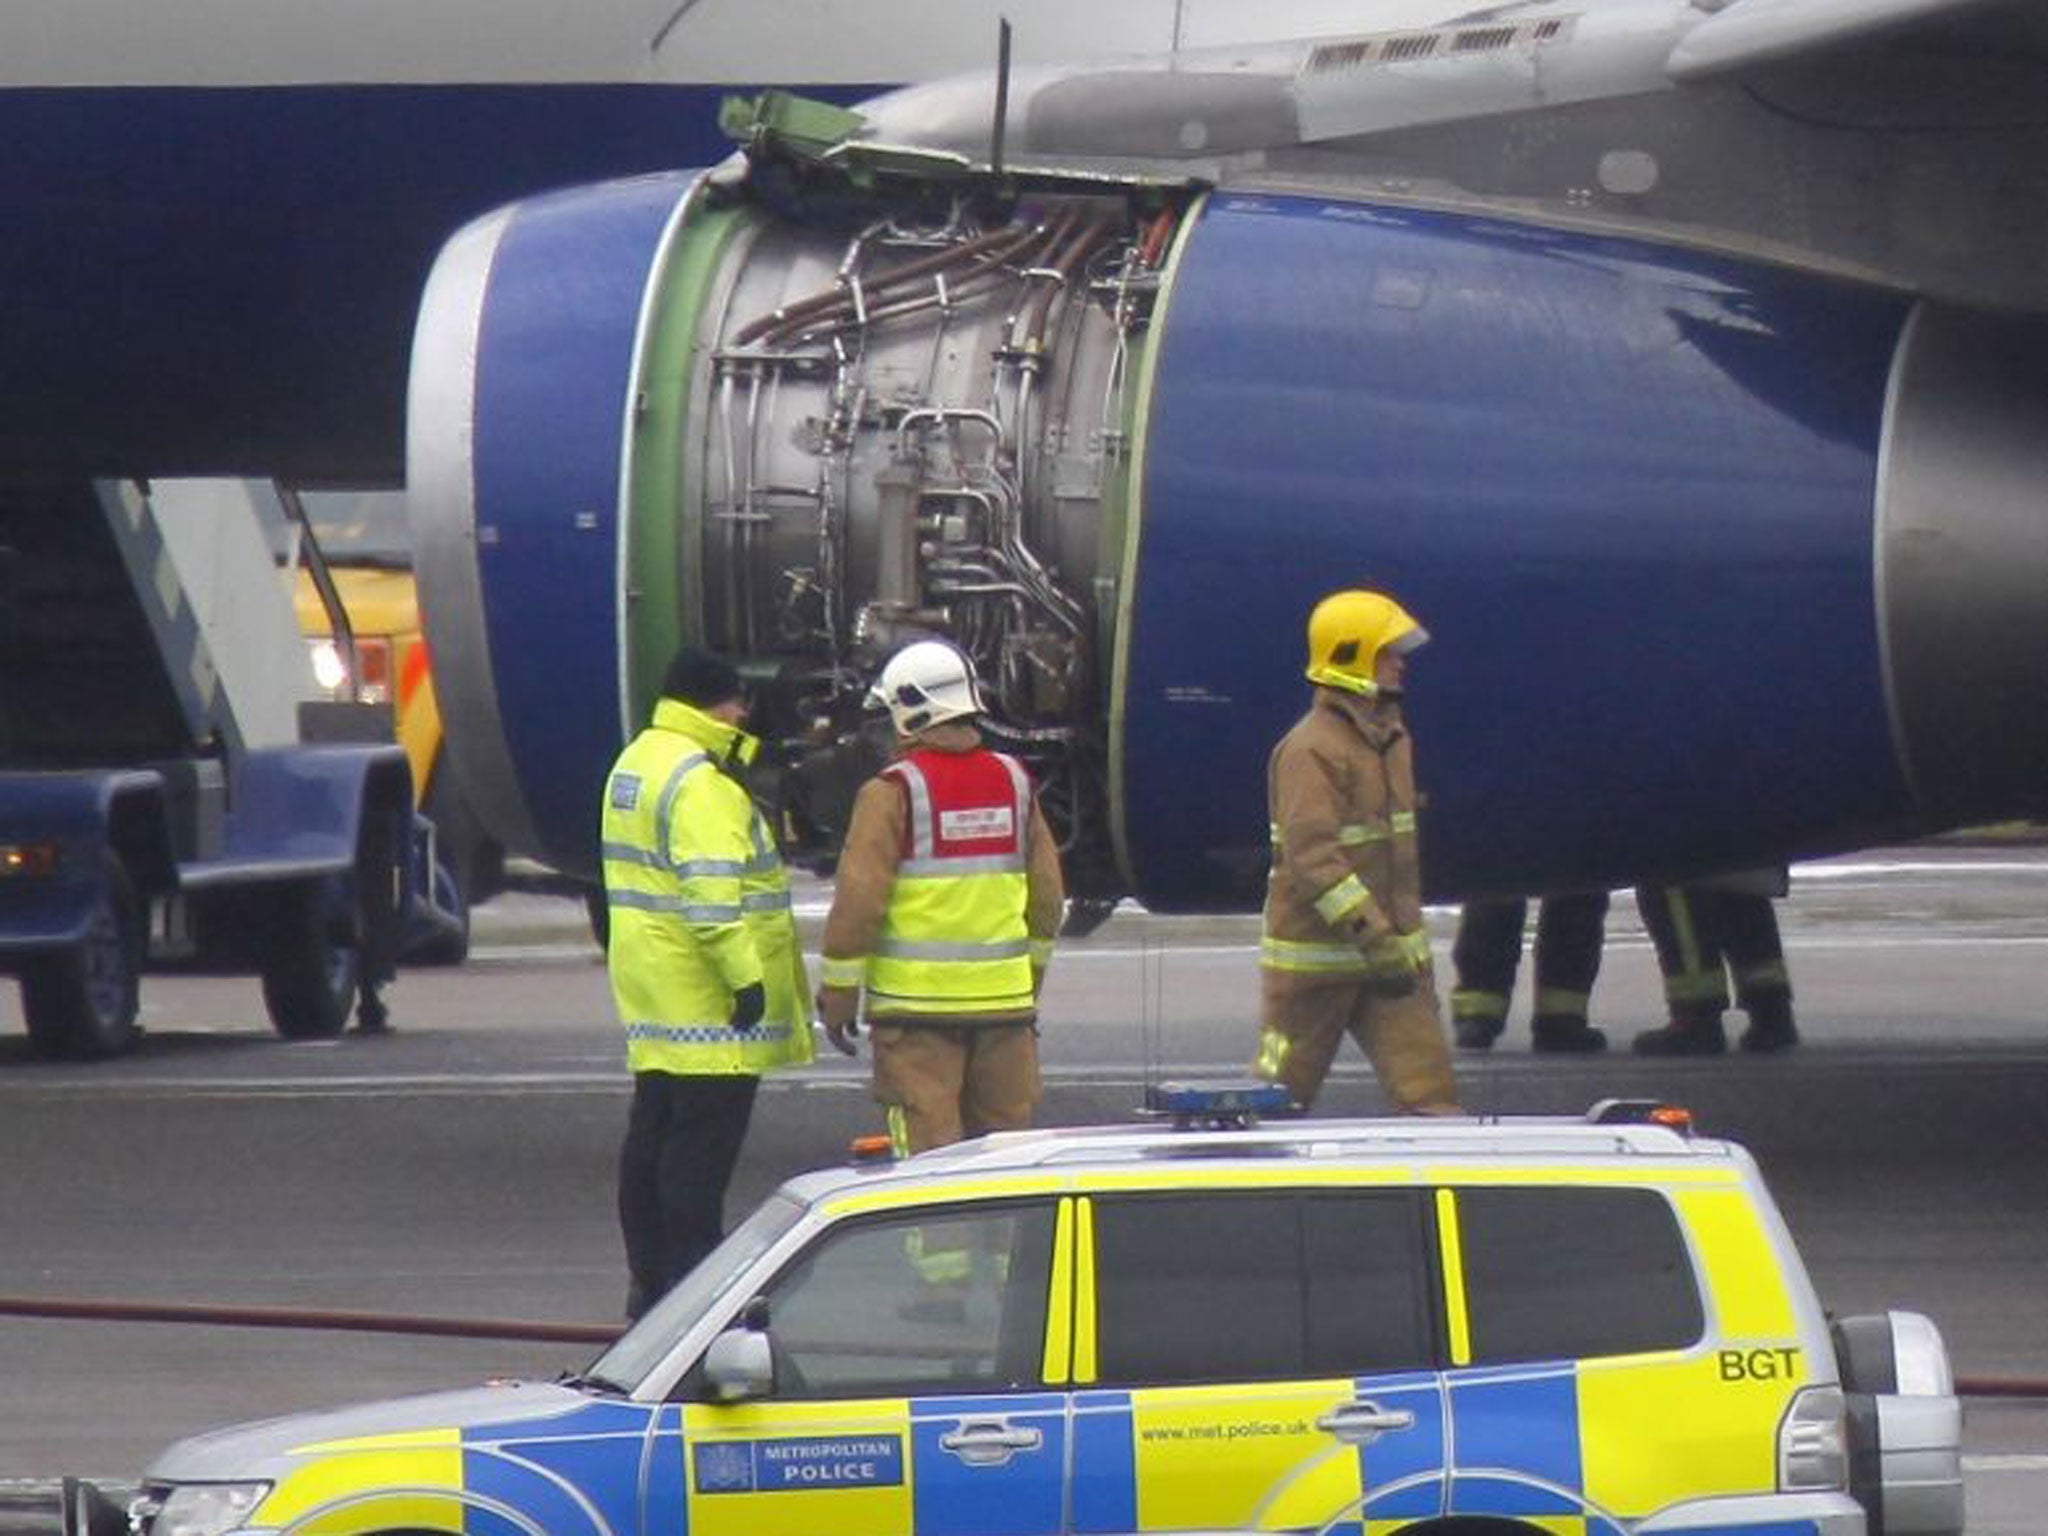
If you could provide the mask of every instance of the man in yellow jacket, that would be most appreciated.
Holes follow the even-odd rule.
[[[788,881],[772,831],[752,801],[743,777],[760,744],[741,729],[746,711],[739,674],[729,662],[707,651],[684,648],[668,667],[650,724],[621,753],[606,782],[600,830],[608,929],[607,961],[616,1009],[625,1029],[635,1092],[620,1156],[618,1206],[630,1271],[629,1318],[653,1304],[721,1239],[724,1200],[762,1072],[812,1059],[808,988],[791,908]]]
[[[1406,657],[1427,640],[1427,632],[1393,600],[1374,591],[1336,592],[1316,606],[1308,624],[1308,679],[1316,685],[1311,707],[1273,750],[1268,775],[1272,865],[1264,913],[1261,964],[1263,1025],[1257,1071],[1283,1085],[1303,1108],[1313,1104],[1345,1033],[1359,1041],[1396,1110],[1406,1113],[1457,1113],[1449,1050],[1441,1026],[1421,905],[1412,745],[1400,709]]]
[[[898,757],[859,790],[837,869],[834,901],[826,922],[819,1013],[833,1044],[850,1055],[864,987],[874,1062],[874,1089],[899,1152],[910,1153],[986,1132],[1027,1126],[1041,1087],[1036,1044],[1036,997],[1063,911],[1064,894],[1057,847],[1023,766],[983,746],[974,722],[983,709],[971,668],[963,654],[941,641],[920,641],[899,650],[885,666],[872,695],[891,710]]]

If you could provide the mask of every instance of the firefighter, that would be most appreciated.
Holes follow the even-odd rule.
[[[668,666],[650,724],[622,752],[607,778],[601,820],[601,847],[608,922],[607,962],[615,1004],[625,1031],[634,1092],[619,1163],[618,1208],[630,1271],[627,1314],[636,1318],[719,1241],[726,1192],[763,1072],[812,1059],[808,988],[791,908],[788,881],[771,830],[751,799],[743,776],[760,743],[741,729],[746,711],[739,675],[729,662],[709,652],[684,648]]]
[[[1324,598],[1309,617],[1307,677],[1315,686],[1310,708],[1273,750],[1267,774],[1273,860],[1264,912],[1261,964],[1263,1025],[1257,1071],[1284,1085],[1303,1108],[1313,1103],[1345,1033],[1359,1041],[1394,1107],[1406,1113],[1457,1113],[1456,1088],[1439,1014],[1421,905],[1412,745],[1401,715],[1406,658],[1429,637],[1394,600],[1375,592],[1351,589]]]
[[[984,708],[966,656],[945,642],[924,639],[902,648],[886,663],[869,701],[888,708],[896,736],[896,759],[861,786],[848,827],[824,934],[819,1014],[834,1046],[853,1055],[863,993],[873,1060],[873,1089],[898,1150],[907,1154],[990,1131],[1028,1126],[1038,1095],[1037,996],[1065,904],[1058,850],[1027,773],[1015,759],[983,746],[976,722]]]
[[[1739,1044],[1750,1053],[1778,1053],[1797,1045],[1790,980],[1773,903],[1787,888],[1783,869],[1748,870],[1677,886],[1638,886],[1636,894],[1641,917],[1656,949],[1670,1017],[1666,1026],[1637,1035],[1633,1049],[1651,1055],[1708,1055],[1725,1053],[1727,1042],[1722,1016],[1730,1003],[1729,978],[1734,978],[1734,1000],[1750,1019]]]
[[[1591,991],[1601,963],[1609,893],[1598,891],[1555,894],[1540,899],[1534,951],[1535,989],[1531,1040],[1535,1051],[1590,1053],[1606,1049],[1606,1035],[1587,1021]],[[1463,1051],[1489,1050],[1504,1029],[1520,958],[1528,903],[1520,898],[1469,902],[1463,907],[1452,955],[1457,978],[1451,999],[1455,1043]]]

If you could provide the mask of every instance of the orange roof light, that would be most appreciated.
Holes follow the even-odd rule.
[[[884,1133],[854,1137],[849,1144],[849,1152],[854,1161],[873,1161],[892,1159],[895,1152],[892,1138]]]

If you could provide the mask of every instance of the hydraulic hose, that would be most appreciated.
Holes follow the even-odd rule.
[[[213,1326],[391,1333],[404,1335],[608,1345],[620,1335],[620,1327],[600,1324],[550,1323],[518,1320],[444,1317],[309,1308],[237,1307],[193,1304],[0,1296],[0,1315],[79,1321],[201,1324]],[[1957,1376],[1954,1383],[1957,1396],[1972,1398],[2048,1398],[2048,1377]]]
[[[212,1326],[390,1333],[407,1335],[602,1345],[608,1345],[619,1336],[622,1327],[596,1324],[554,1323],[499,1319],[442,1317],[329,1309],[241,1306],[0,1296],[0,1315],[81,1321],[199,1324]]]

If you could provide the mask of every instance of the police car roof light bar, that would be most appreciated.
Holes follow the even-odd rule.
[[[1586,1113],[1587,1123],[1602,1125],[1624,1125],[1629,1124],[1660,1125],[1689,1137],[1694,1131],[1694,1117],[1689,1109],[1658,1100],[1629,1098],[1609,1098],[1595,1102]]]
[[[1297,1112],[1291,1097],[1282,1085],[1254,1081],[1234,1082],[1170,1081],[1148,1086],[1140,1114],[1150,1117],[1172,1117],[1176,1130],[1229,1130],[1249,1128],[1263,1118],[1285,1117]]]

